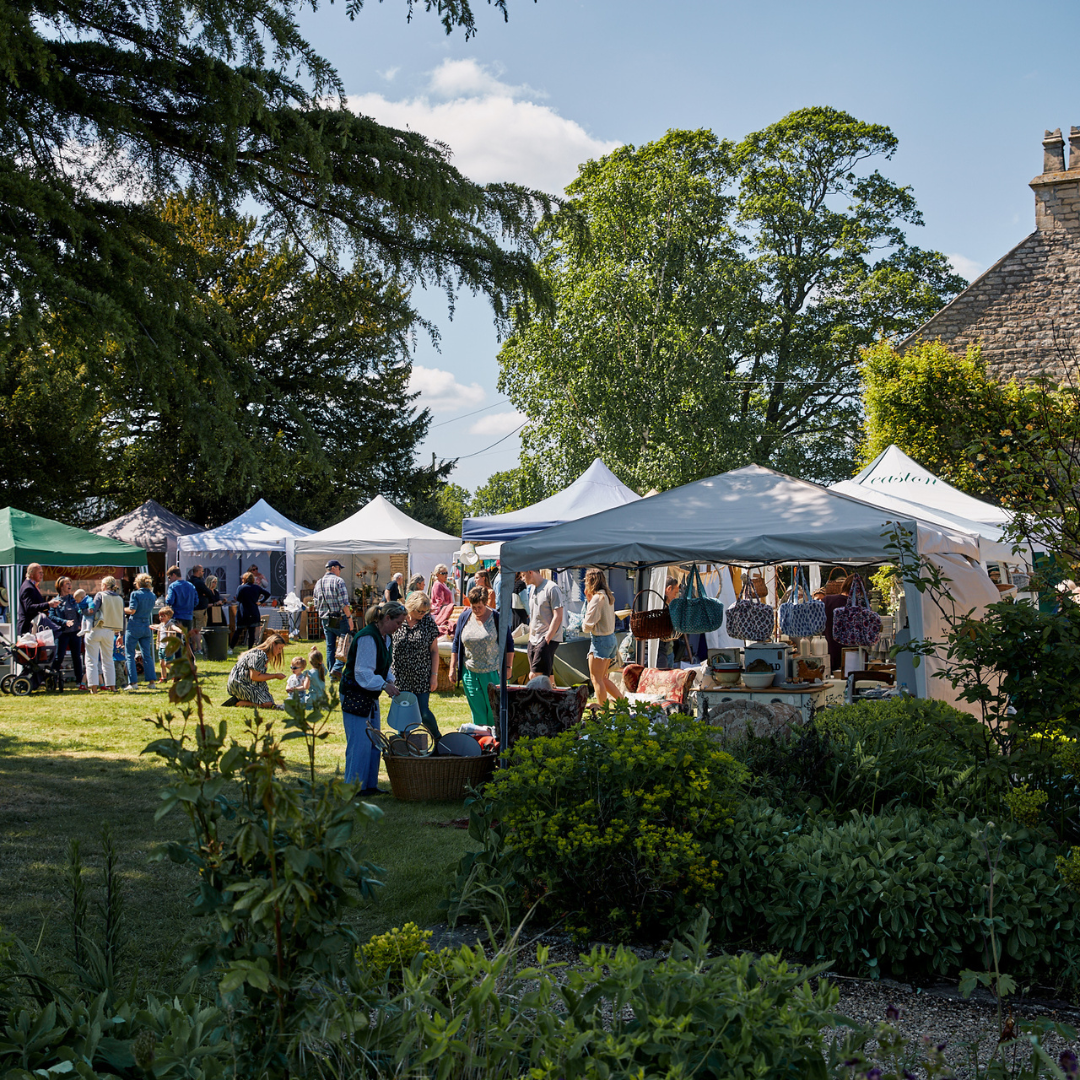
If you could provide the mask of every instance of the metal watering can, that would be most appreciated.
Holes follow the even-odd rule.
[[[386,722],[388,726],[394,730],[400,732],[411,725],[420,725],[422,721],[421,711],[416,695],[411,692],[403,691],[391,700]]]

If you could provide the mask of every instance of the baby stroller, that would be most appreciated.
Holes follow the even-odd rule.
[[[56,647],[30,642],[26,640],[17,642],[12,646],[9,641],[4,643],[11,651],[13,670],[0,680],[0,692],[17,696],[25,696],[44,686],[50,691],[63,692],[63,677],[61,672],[55,671],[50,667]],[[22,666],[20,671],[15,671],[14,664]]]

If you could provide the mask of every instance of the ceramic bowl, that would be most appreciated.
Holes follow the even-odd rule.
[[[724,669],[716,670],[711,673],[714,682],[724,686],[734,686],[738,684],[742,674],[741,669],[737,667],[730,669]]]
[[[743,672],[742,679],[745,685],[751,689],[763,689],[772,685],[774,678],[774,672],[770,671],[766,672]]]

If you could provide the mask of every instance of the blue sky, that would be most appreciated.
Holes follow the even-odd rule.
[[[351,24],[340,1],[302,18],[301,25],[312,44],[338,68],[355,109],[395,126],[407,126],[450,144],[460,170],[480,181],[511,180],[557,192],[575,176],[577,164],[622,143],[645,144],[672,128],[706,127],[735,140],[803,106],[829,105],[891,128],[900,142],[896,155],[879,167],[892,180],[913,186],[926,226],[909,232],[911,242],[950,254],[958,271],[971,278],[994,262],[1033,229],[1033,196],[1026,183],[1041,170],[1043,129],[1080,124],[1080,78],[1075,61],[1080,5],[1062,2],[823,3],[647,2],[643,0],[509,0],[509,22],[482,0],[473,0],[480,32],[468,42],[459,30],[447,37],[434,15],[418,10],[408,24],[404,0],[369,1]],[[463,296],[451,322],[442,297],[426,296],[420,307],[442,330],[441,352],[422,339],[416,344],[414,384],[433,413],[433,427],[421,454],[463,458],[452,479],[470,489],[517,461],[518,441],[514,435],[491,447],[521,421],[496,391],[498,346],[486,301]]]

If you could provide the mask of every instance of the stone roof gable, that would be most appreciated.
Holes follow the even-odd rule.
[[[1080,128],[1072,127],[1068,170],[1064,164],[1064,141],[1059,130],[1047,132],[1043,142],[1045,171],[1030,182],[1036,201],[1035,230],[901,344],[901,351],[916,341],[937,339],[958,352],[979,341],[990,374],[999,379],[1060,378],[1063,362],[1057,345],[1063,340],[1080,340]]]

